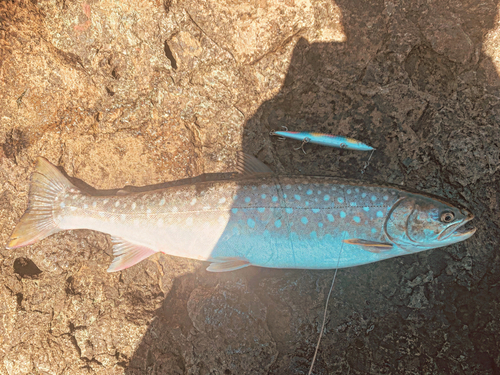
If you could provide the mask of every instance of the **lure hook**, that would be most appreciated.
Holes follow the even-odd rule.
[[[279,136],[278,141],[283,141],[287,138],[278,135],[275,130],[271,130],[269,134],[271,136]],[[288,131],[288,128],[286,126],[282,126],[283,129],[285,129],[285,131]]]
[[[367,168],[370,164],[370,161],[375,150],[376,149],[373,149],[370,154],[369,158],[368,159],[364,164],[363,168],[362,168],[361,172],[362,176],[365,172]]]
[[[305,155],[306,154],[307,154],[304,149],[304,146],[308,143],[310,142],[310,138],[306,137],[305,137],[302,142],[301,146],[297,147],[298,148],[294,148],[294,150],[298,150],[301,149]]]

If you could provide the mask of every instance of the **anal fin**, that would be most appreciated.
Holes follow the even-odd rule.
[[[250,262],[248,260],[240,258],[226,257],[228,258],[220,258],[214,259],[214,262],[210,264],[206,271],[213,272],[227,272],[237,270],[249,266]]]
[[[113,254],[115,257],[112,262],[107,271],[110,272],[114,272],[126,269],[136,264],[157,252],[147,247],[131,243],[121,238],[112,236],[113,248]]]
[[[380,253],[382,252],[391,250],[394,246],[392,244],[380,242],[361,239],[347,239],[342,241],[344,242],[344,243],[361,246],[366,250],[370,252],[376,253]]]

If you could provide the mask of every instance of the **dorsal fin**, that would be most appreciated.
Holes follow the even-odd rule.
[[[240,151],[237,153],[236,170],[239,174],[249,176],[259,174],[259,175],[264,174],[273,174],[273,171],[267,166],[253,156]]]

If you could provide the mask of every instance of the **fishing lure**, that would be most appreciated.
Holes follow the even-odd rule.
[[[285,127],[286,131],[271,131],[269,135],[276,135],[285,138],[289,138],[302,141],[302,145],[295,149],[301,149],[305,154],[304,145],[308,143],[313,143],[325,146],[334,147],[344,149],[363,151],[374,151],[374,148],[355,139],[342,136],[339,136],[322,133],[310,132],[300,132],[288,131]]]

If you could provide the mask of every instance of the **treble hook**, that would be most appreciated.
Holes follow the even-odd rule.
[[[269,136],[274,136],[279,134],[276,134],[275,130],[271,130],[269,134],[271,135]],[[278,141],[283,141],[287,138],[280,136],[279,135]],[[288,131],[288,128],[286,126],[282,126],[282,129],[283,127],[285,131]]]
[[[375,150],[376,149],[373,149],[368,159],[364,164],[364,166],[362,170],[361,171],[362,176],[365,172],[367,168],[370,164],[370,161]]]
[[[303,147],[308,143],[310,142],[310,138],[306,137],[305,137],[302,142],[301,146],[297,147],[298,148],[294,148],[294,150],[298,150],[301,149],[305,155],[306,154],[307,154],[304,149]]]

